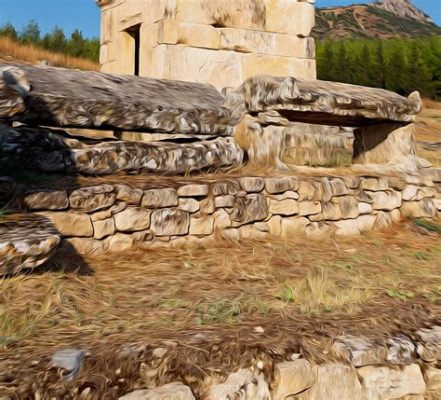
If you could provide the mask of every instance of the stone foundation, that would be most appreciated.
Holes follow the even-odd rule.
[[[50,219],[61,234],[81,255],[104,251],[124,251],[135,247],[150,248],[190,243],[197,244],[221,236],[234,240],[245,238],[266,238],[272,236],[291,238],[302,236],[315,239],[328,235],[356,235],[375,229],[382,229],[405,218],[429,218],[440,216],[441,206],[441,169],[429,169],[419,176],[409,175],[383,177],[361,176],[319,177],[235,177],[214,181],[206,181],[201,178],[190,180],[171,178],[156,185],[146,177],[133,184],[101,184],[66,190],[39,190],[25,193],[21,207]]]
[[[342,336],[335,338],[327,347],[322,349],[324,362],[320,365],[310,361],[301,352],[284,355],[289,359],[275,361],[271,356],[263,355],[257,358],[251,366],[246,366],[226,376],[216,375],[210,376],[208,387],[201,393],[197,393],[192,383],[172,382],[159,387],[137,390],[119,398],[126,400],[154,399],[193,400],[197,397],[206,400],[240,399],[245,400],[285,400],[289,399],[308,400],[376,400],[385,399],[418,400],[432,400],[439,399],[441,395],[441,370],[438,365],[441,358],[441,329],[438,325],[416,331],[414,338],[401,335],[380,340],[373,340],[366,337]],[[153,349],[153,354],[162,354],[166,356],[174,350],[165,343],[162,347]],[[155,365],[164,365],[158,357],[151,362]]]

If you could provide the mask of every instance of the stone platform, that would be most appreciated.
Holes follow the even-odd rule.
[[[128,178],[113,184],[111,180],[90,178],[84,183],[63,188],[63,182],[57,182],[57,188],[28,190],[22,199],[21,208],[31,213],[43,216],[51,220],[62,236],[81,254],[123,251],[138,247],[147,249],[165,246],[203,243],[221,236],[235,241],[244,238],[266,238],[272,236],[291,238],[302,236],[313,239],[329,235],[355,235],[375,229],[383,229],[398,221],[408,218],[431,218],[441,215],[441,169],[426,169],[418,175],[400,175],[377,177],[372,175],[352,176],[230,176],[208,179],[201,176],[192,178],[163,178],[156,181],[148,176]]]

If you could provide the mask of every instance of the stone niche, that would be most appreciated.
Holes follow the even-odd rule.
[[[293,76],[310,80],[316,78],[315,51],[314,41],[310,36],[314,23],[314,0],[97,0],[101,10],[101,47],[100,60],[103,72],[151,77],[212,84],[219,89],[240,86],[247,78],[259,74],[278,76]]]

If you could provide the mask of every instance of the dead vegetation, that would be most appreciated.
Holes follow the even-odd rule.
[[[113,398],[153,378],[156,385],[178,378],[184,382],[202,382],[216,372],[232,371],[241,365],[254,363],[256,357],[283,359],[293,352],[302,352],[309,358],[320,362],[324,356],[322,350],[332,338],[344,332],[383,338],[398,332],[412,336],[416,329],[426,324],[441,323],[441,278],[438,271],[441,260],[440,234],[419,223],[382,233],[335,241],[308,242],[304,240],[260,242],[249,241],[237,244],[221,240],[209,248],[168,249],[81,260],[63,257],[59,271],[41,269],[38,273],[2,280],[0,295],[0,394],[18,393],[19,398],[26,398],[38,388],[53,396],[61,390],[71,394],[88,388],[89,399]],[[89,353],[81,375],[74,383],[62,383],[56,372],[47,370],[49,357],[55,350],[70,346],[86,349]],[[152,349],[164,340],[173,343],[173,356],[168,367],[160,370],[155,377],[141,373],[151,361]],[[141,354],[126,356],[127,346],[142,347]]]
[[[49,65],[57,67],[73,68],[85,70],[99,70],[100,66],[98,64],[86,59],[78,58],[65,55],[60,53],[56,53],[39,48],[32,45],[23,44],[6,37],[0,37],[0,62],[12,63],[13,62],[22,62],[35,64],[41,62],[47,62]]]

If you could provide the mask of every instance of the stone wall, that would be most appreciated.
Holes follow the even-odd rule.
[[[276,361],[268,357],[257,358],[252,365],[243,368],[226,376],[210,376],[208,387],[202,393],[197,393],[194,383],[189,381],[187,386],[180,382],[173,382],[154,388],[137,390],[119,398],[126,400],[156,399],[195,400],[195,392],[204,400],[236,399],[247,400],[285,400],[289,399],[308,400],[378,400],[382,399],[423,400],[439,399],[441,394],[441,370],[438,365],[441,358],[441,326],[432,326],[416,331],[413,338],[402,335],[376,340],[367,337],[343,336],[334,338],[330,344],[321,349],[324,358],[323,363],[317,364],[308,360],[302,352],[287,354],[288,359]],[[165,345],[158,348],[158,354],[168,354],[173,350]],[[155,360],[156,364],[162,366],[166,363]]]
[[[245,79],[258,74],[314,79],[316,75],[314,40],[310,36],[314,23],[314,1],[310,0],[151,0],[147,2],[135,0],[101,0],[101,47],[100,60],[103,72],[134,74],[134,41],[127,30],[135,26],[139,27],[140,43],[139,74],[143,76],[206,83],[210,83],[220,89],[227,87],[238,87]]]
[[[82,254],[104,251],[124,251],[135,247],[148,248],[201,242],[215,238],[219,235],[235,240],[242,238],[265,238],[270,236],[320,238],[326,235],[355,235],[374,229],[380,229],[406,218],[430,218],[441,214],[441,169],[428,169],[418,176],[406,175],[391,177],[350,176],[332,177],[241,177],[211,181],[176,179],[164,180],[156,186],[148,178],[137,180],[135,184],[102,184],[67,190],[39,190],[27,193],[23,199],[22,207],[46,217],[51,221],[65,239]]]

